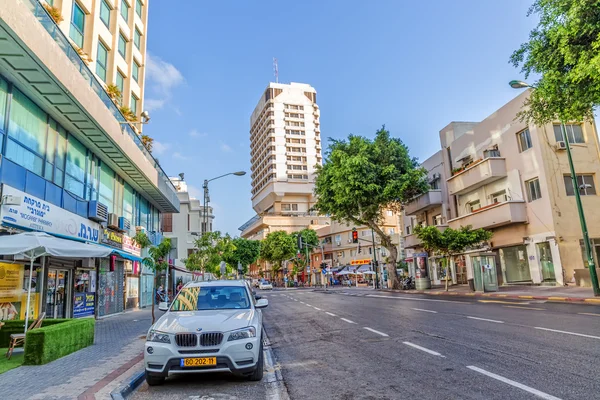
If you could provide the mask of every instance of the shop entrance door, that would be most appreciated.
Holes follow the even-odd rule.
[[[70,270],[54,269],[50,268],[48,271],[47,281],[46,308],[46,314],[47,318],[68,318],[68,305],[71,294],[69,280]]]

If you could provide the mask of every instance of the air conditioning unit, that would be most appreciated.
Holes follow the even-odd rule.
[[[337,241],[336,244],[337,246],[341,246],[341,241]]]
[[[131,229],[131,224],[129,220],[127,218],[123,217],[119,217],[118,222],[118,226],[119,230],[127,232]]]
[[[347,242],[347,243],[352,244],[353,242],[353,240],[352,239],[348,239]]]
[[[440,179],[441,179],[441,174],[439,173],[434,173],[432,176],[431,180],[434,181]]]
[[[117,215],[113,213],[109,213],[108,215],[107,222],[107,226],[114,229],[119,229],[119,224],[118,217]]]
[[[103,222],[107,221],[108,215],[108,210],[106,205],[97,201],[90,201],[88,205],[88,218],[95,221],[99,222]]]
[[[565,141],[557,141],[555,146],[556,150],[566,150],[567,146]]]

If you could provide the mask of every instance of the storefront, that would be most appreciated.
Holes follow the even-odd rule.
[[[503,275],[503,281],[508,284],[513,283],[531,283],[532,281],[531,272],[529,264],[529,259],[526,245],[519,245],[499,249]]]
[[[4,261],[0,261],[0,321],[25,319],[27,299],[27,292],[29,276],[29,269],[23,264]],[[38,267],[34,265],[33,278],[31,285],[32,289],[30,305],[30,316],[37,318],[40,308],[40,293],[41,285],[37,284],[39,275],[38,271]]]

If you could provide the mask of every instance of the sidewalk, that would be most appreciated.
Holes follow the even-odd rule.
[[[142,358],[144,342],[140,337],[145,335],[151,323],[151,311],[145,309],[126,313],[96,321],[95,344],[79,351],[42,366],[22,366],[0,375],[0,399],[7,400],[36,399],[110,399],[108,388],[116,387]]]
[[[498,292],[481,293],[477,292],[471,292],[468,285],[457,285],[449,287],[447,292],[444,287],[437,287],[427,290],[400,290],[384,289],[384,291],[390,291],[402,293],[450,296],[481,297],[486,297],[518,300],[527,299],[542,300],[560,302],[573,302],[595,304],[600,304],[600,297],[594,297],[592,288],[579,287],[575,286],[560,287],[548,286],[527,286],[523,285],[505,286],[500,287]]]

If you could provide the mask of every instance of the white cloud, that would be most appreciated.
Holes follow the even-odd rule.
[[[197,129],[193,129],[189,132],[189,136],[193,138],[205,137],[209,135],[206,133],[201,133],[196,130]]]
[[[173,89],[184,82],[183,74],[173,65],[159,58],[148,53],[146,64],[146,73],[147,83],[153,93],[145,101],[145,108],[150,111],[162,108],[171,98]]]
[[[220,147],[223,152],[232,152],[233,150],[229,145],[225,143],[221,143],[221,145]]]
[[[162,154],[170,148],[172,146],[168,143],[165,143],[159,142],[155,140],[153,143],[153,153],[156,155],[160,155]]]
[[[183,160],[188,160],[188,157],[185,156],[179,152],[174,152],[172,155],[173,158],[175,159],[185,161]]]

